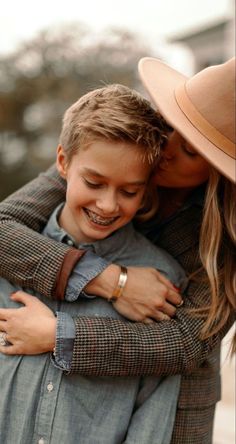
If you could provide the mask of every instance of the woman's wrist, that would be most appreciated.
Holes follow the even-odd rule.
[[[95,294],[105,299],[110,299],[117,285],[118,279],[119,281],[120,272],[121,270],[119,265],[111,264],[101,273],[88,284],[85,288],[86,293],[91,294]]]

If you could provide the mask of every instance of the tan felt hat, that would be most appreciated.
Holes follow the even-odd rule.
[[[139,61],[139,74],[144,85],[160,112],[170,125],[182,135],[202,156],[231,181],[236,182],[236,170],[235,121],[235,57],[223,64],[209,67],[201,71],[192,77],[188,78],[158,59],[146,57]]]

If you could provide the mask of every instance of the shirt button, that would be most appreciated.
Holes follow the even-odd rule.
[[[47,386],[47,391],[50,392],[52,391],[54,387],[53,386],[52,382],[50,382]]]
[[[43,438],[40,438],[38,442],[38,444],[45,444],[45,442]]]
[[[72,246],[74,245],[73,241],[70,239],[67,240],[67,245]]]

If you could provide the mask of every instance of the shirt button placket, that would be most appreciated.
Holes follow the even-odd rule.
[[[72,240],[71,239],[67,239],[66,243],[67,243],[68,246],[74,246],[74,244]]]
[[[47,386],[47,390],[48,392],[52,392],[53,388],[54,388],[52,382],[49,382]]]
[[[45,360],[45,368],[43,380],[42,380],[39,394],[40,400],[37,407],[37,419],[35,422],[34,434],[34,438],[32,442],[39,444],[49,444],[54,422],[56,409],[61,409],[61,405],[57,405],[58,395],[62,378],[62,373],[51,364],[50,357],[46,355]],[[58,439],[57,442],[61,442]]]

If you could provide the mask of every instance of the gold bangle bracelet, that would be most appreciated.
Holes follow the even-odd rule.
[[[127,281],[127,268],[123,266],[121,266],[121,271],[119,277],[118,283],[113,292],[111,296],[108,300],[110,302],[115,302],[123,293],[124,288]]]

